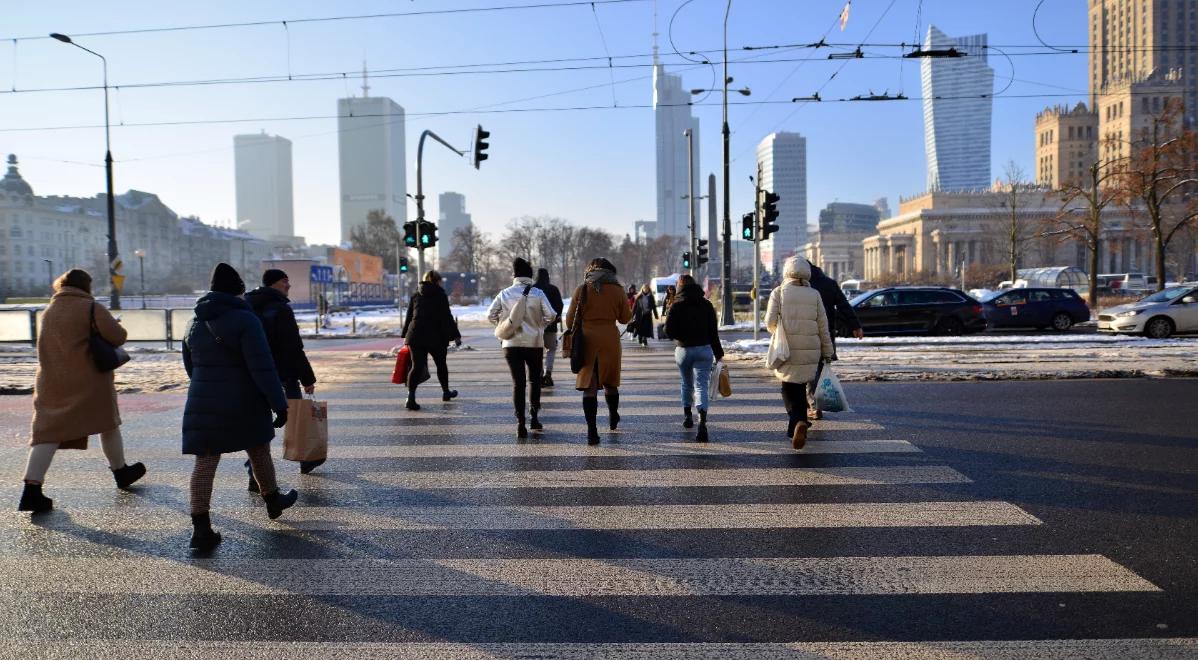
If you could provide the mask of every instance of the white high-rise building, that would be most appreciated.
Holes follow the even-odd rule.
[[[291,238],[294,234],[294,215],[292,169],[292,143],[284,137],[267,135],[264,131],[258,134],[234,135],[236,215],[239,228],[259,238]]]
[[[401,226],[407,219],[405,136],[405,110],[388,97],[368,97],[368,86],[363,83],[363,97],[338,99],[339,162],[341,205],[341,241],[349,241],[352,228],[365,225],[368,211],[381,209]]]
[[[472,225],[471,215],[465,211],[465,196],[455,192],[443,192],[438,197],[439,217],[438,224],[438,263],[442,265],[446,263],[456,244],[454,236],[455,231]]]
[[[695,199],[696,222],[700,221],[702,209],[697,202],[701,187],[699,171],[699,122],[691,113],[689,92],[683,88],[682,77],[666,73],[663,65],[655,60],[653,70],[656,155],[657,235],[687,236],[689,232],[690,211],[688,204]],[[684,132],[687,128],[693,132],[693,157],[695,170],[694,185],[690,191],[691,199],[683,198],[688,192],[688,143]]]
[[[950,38],[934,26],[929,27],[924,49],[942,49],[955,48],[967,56],[958,58],[922,58],[921,71],[926,155],[928,168],[926,188],[930,191],[963,191],[987,189],[991,184],[991,133],[994,71],[987,63],[987,34]]]
[[[762,189],[779,195],[778,209],[779,215],[777,223],[780,228],[770,239],[762,244],[762,261],[768,269],[777,273],[777,266],[787,258],[799,252],[802,245],[807,242],[807,179],[806,138],[795,132],[775,132],[764,138],[757,147],[757,160],[761,173],[759,184]]]

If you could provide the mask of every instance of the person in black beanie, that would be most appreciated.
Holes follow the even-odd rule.
[[[246,300],[262,323],[275,365],[287,399],[301,399],[304,393],[314,394],[316,378],[305,352],[298,325],[288,297],[291,286],[287,274],[280,269],[268,269],[262,274],[262,286],[246,294]],[[326,461],[322,459],[314,461],[301,461],[300,473],[307,474]],[[249,490],[255,492],[259,489],[252,472],[252,465],[247,462],[249,470]]]
[[[194,530],[190,545],[196,551],[207,552],[221,542],[221,536],[212,529],[209,510],[215,474],[222,454],[244,451],[248,454],[269,518],[277,518],[297,501],[297,491],[280,492],[275,480],[275,472],[269,448],[275,429],[284,427],[287,419],[287,403],[262,325],[242,297],[246,288],[239,274],[229,265],[221,263],[214,268],[210,292],[196,301],[195,314],[183,341],[182,356],[190,382],[183,418],[183,453],[196,456],[190,487],[191,511]]]
[[[528,428],[538,431],[544,429],[539,417],[543,370],[545,329],[556,320],[558,315],[543,291],[535,286],[532,268],[528,261],[517,257],[513,262],[513,284],[498,293],[488,311],[489,322],[497,325],[506,318],[518,324],[515,335],[502,341],[503,352],[513,379],[513,404],[517,421],[517,438],[528,438]],[[511,318],[521,300],[524,305],[523,318]],[[526,427],[526,388],[528,392],[530,418]]]

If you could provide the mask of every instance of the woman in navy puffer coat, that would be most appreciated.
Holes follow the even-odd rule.
[[[196,462],[191,481],[191,510],[194,528],[191,547],[202,551],[211,550],[222,538],[211,527],[209,508],[215,474],[221,454],[247,451],[270,518],[276,518],[298,498],[295,490],[282,495],[277,487],[269,447],[275,429],[286,425],[287,403],[261,323],[241,296],[245,292],[244,282],[232,267],[221,262],[214,270],[210,292],[197,301],[195,314],[183,343],[184,366],[191,380],[183,418],[183,453],[196,455]]]

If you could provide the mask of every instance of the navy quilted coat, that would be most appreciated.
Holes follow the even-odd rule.
[[[287,410],[286,400],[261,323],[244,299],[220,292],[209,292],[197,302],[193,319],[183,343],[184,366],[191,380],[183,418],[183,453],[200,455],[238,452],[271,441],[274,435],[272,410]]]

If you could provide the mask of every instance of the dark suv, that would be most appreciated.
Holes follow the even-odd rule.
[[[954,335],[984,331],[987,325],[981,304],[960,290],[941,287],[897,287],[867,291],[854,298],[851,303],[865,333],[871,335],[914,334],[934,334]]]

